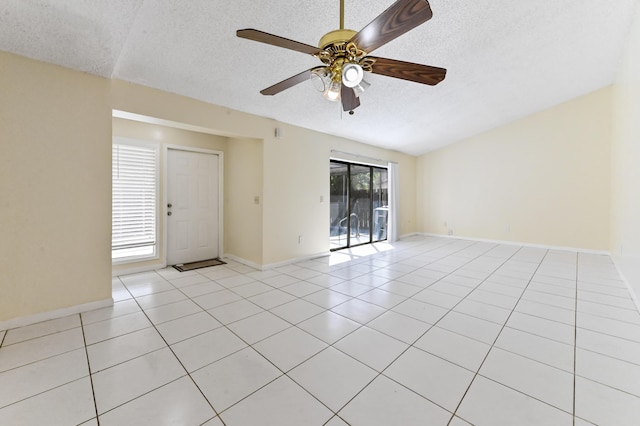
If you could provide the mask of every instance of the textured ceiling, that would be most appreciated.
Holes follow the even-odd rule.
[[[236,29],[254,28],[315,46],[323,34],[339,27],[339,0],[317,0],[308,3],[297,0],[252,1],[246,0],[0,0],[0,49],[94,74],[129,81],[292,124],[412,154],[422,154],[613,83],[634,10],[639,0],[430,0],[434,18],[377,50],[374,55],[447,68],[447,79],[433,87],[372,74],[365,77],[372,85],[361,98],[362,103],[353,116],[341,113],[340,104],[325,101],[309,81],[272,97],[259,95],[260,90],[320,63],[315,57],[235,37]],[[345,0],[345,26],[358,31],[392,4],[393,0]]]

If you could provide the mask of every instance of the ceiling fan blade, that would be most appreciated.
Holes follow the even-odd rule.
[[[359,98],[355,94],[354,89],[341,85],[341,100],[344,111],[352,111],[360,106],[360,102]]]
[[[321,51],[319,48],[306,44],[254,29],[244,29],[236,31],[238,37],[260,42],[275,46],[313,55],[315,55]]]
[[[398,0],[359,32],[351,39],[359,48],[369,53],[432,18],[432,11],[427,0]]]
[[[286,79],[267,88],[259,92],[262,94],[271,96],[279,93],[285,90],[305,81],[309,80],[314,70],[315,71],[326,67],[315,67],[305,71]]]
[[[430,85],[435,85],[441,82],[445,78],[447,70],[442,68],[401,61],[391,59],[375,57],[369,57],[376,60],[371,70],[373,73],[386,76],[415,82]]]

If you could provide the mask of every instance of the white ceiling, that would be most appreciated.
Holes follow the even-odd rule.
[[[125,80],[288,123],[415,155],[421,154],[608,85],[613,82],[634,11],[640,0],[430,0],[434,15],[431,20],[377,50],[374,55],[447,68],[447,79],[433,87],[377,75],[366,76],[371,86],[361,98],[362,103],[353,116],[341,113],[340,104],[325,101],[309,81],[272,97],[260,95],[260,90],[320,63],[308,55],[235,37],[236,29],[254,28],[315,46],[323,34],[339,27],[339,1],[256,0],[1,0],[0,5],[0,49],[106,77]],[[392,4],[393,0],[345,0],[345,26],[358,31]]]

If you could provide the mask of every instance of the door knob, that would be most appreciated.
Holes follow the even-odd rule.
[[[172,212],[170,211],[166,213],[168,214],[166,215],[171,216],[172,214]]]
[[[167,206],[169,208],[173,207],[172,206],[172,203],[168,203]]]

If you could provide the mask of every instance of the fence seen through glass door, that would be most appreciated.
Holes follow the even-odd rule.
[[[331,200],[330,215],[330,249],[335,250],[383,240],[387,238],[386,234],[388,214],[388,174],[386,168],[331,160],[330,165],[330,196]]]

